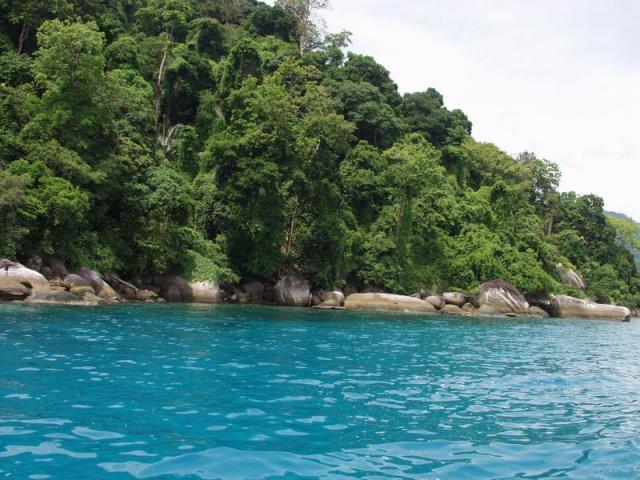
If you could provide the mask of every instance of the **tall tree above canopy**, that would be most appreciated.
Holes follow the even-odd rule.
[[[163,86],[171,43],[179,32],[180,35],[186,34],[187,24],[192,13],[191,3],[187,0],[149,0],[147,6],[137,11],[136,17],[141,28],[149,33],[162,35],[165,39],[165,44],[159,64],[156,80],[155,93],[155,129],[161,146],[168,146],[171,135],[175,130],[168,124],[166,114],[163,119],[162,108],[162,102],[165,92]]]
[[[298,22],[298,35],[299,49],[301,54],[308,50],[318,38],[320,34],[320,29],[318,24],[322,21],[315,17],[319,11],[329,8],[330,4],[329,0],[276,0],[276,5],[280,6],[290,11],[296,18]]]
[[[412,131],[422,133],[428,141],[438,146],[449,144],[457,145],[461,143],[466,135],[470,135],[472,125],[464,113],[459,110],[450,111],[444,107],[444,100],[442,95],[432,87],[423,92],[405,94],[403,101],[403,110]]]
[[[39,48],[33,68],[36,75],[36,79],[46,85],[49,90],[55,89],[60,92],[67,91],[71,94],[77,95],[79,90],[89,93],[94,92],[104,73],[105,59],[103,54],[104,36],[94,23],[83,24],[77,23],[64,23],[58,20],[51,20],[42,25],[38,33]]]

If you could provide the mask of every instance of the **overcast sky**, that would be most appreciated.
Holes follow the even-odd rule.
[[[598,194],[604,198],[608,209],[620,211],[640,220],[640,202],[636,193],[640,184],[640,145],[638,141],[640,123],[640,0],[333,0],[331,10],[325,14],[330,32],[348,30],[353,33],[351,51],[371,55],[388,69],[402,92],[421,91],[431,86],[443,93],[447,107],[463,109],[473,123],[473,135],[477,140],[490,141],[512,155],[527,150],[559,164],[563,173],[562,190]]]

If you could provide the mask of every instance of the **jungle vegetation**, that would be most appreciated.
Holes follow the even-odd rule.
[[[606,218],[601,197],[559,192],[559,166],[528,151],[515,156],[473,138],[471,120],[460,110],[447,108],[442,94],[426,85],[424,91],[401,94],[388,71],[371,57],[348,52],[350,33],[324,33],[317,22],[327,0],[278,0],[274,6],[251,0],[0,0],[0,257],[24,259],[34,254],[57,255],[71,267],[84,265],[130,277],[145,273],[179,273],[189,277],[231,283],[254,280],[274,281],[285,272],[298,272],[319,287],[374,288],[408,294],[418,290],[459,289],[471,291],[486,280],[501,277],[531,296],[566,291],[559,281],[557,264],[578,270],[586,279],[590,298],[638,306],[640,279],[629,245],[629,225]]]

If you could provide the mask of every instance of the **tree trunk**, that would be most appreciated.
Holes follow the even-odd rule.
[[[155,95],[155,129],[157,134],[161,133],[160,132],[161,108],[162,97],[164,93],[162,87],[162,83],[168,54],[169,44],[169,40],[167,37],[167,40],[161,61],[159,68],[156,82]]]
[[[290,218],[288,231],[287,232],[287,239],[286,244],[284,250],[284,255],[289,255],[289,254],[293,247],[294,236],[295,224],[298,211],[298,203],[296,199],[294,208]]]
[[[17,51],[18,54],[21,54],[23,50],[24,44],[24,42],[29,34],[30,28],[27,24],[23,23],[21,31],[19,35]]]

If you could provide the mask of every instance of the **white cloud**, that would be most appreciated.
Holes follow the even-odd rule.
[[[640,32],[637,26],[640,15],[640,2],[628,0],[335,0],[326,16],[330,31],[350,30],[353,34],[351,50],[370,55],[387,67],[403,92],[424,90],[432,85],[444,95],[447,106],[464,110],[474,124],[474,137],[483,141],[491,141],[511,154],[528,150],[559,164],[563,173],[562,189],[597,194],[604,198],[607,208],[625,213],[640,220],[640,204],[632,195],[640,178],[640,147],[638,141],[638,113],[640,109],[640,58],[637,54]]]

